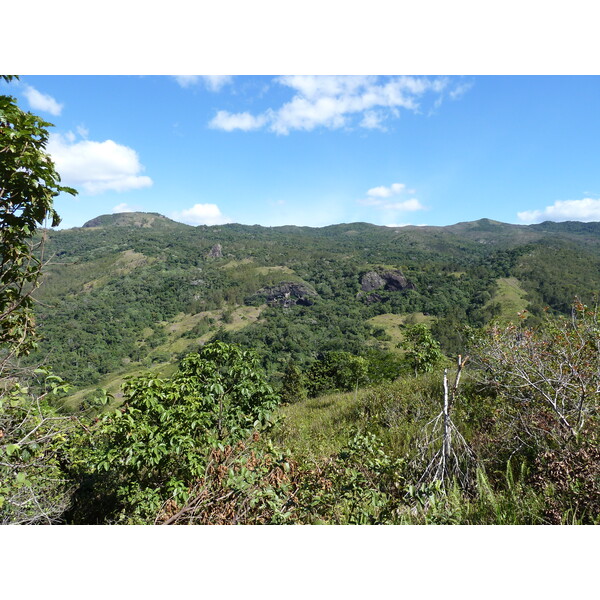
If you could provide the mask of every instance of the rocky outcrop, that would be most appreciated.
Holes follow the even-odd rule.
[[[356,296],[360,299],[362,298],[364,302],[368,304],[382,302],[383,298],[380,294],[376,293],[371,293],[366,295],[362,292],[358,292],[360,293]]]
[[[286,308],[296,304],[306,306],[314,305],[314,301],[318,296],[317,292],[311,287],[304,283],[292,282],[283,282],[275,286],[263,288],[247,300],[254,304],[257,300],[261,300],[272,306],[280,306]]]
[[[385,281],[379,274],[374,271],[370,271],[363,275],[361,282],[361,289],[366,292],[369,292],[381,288],[385,285]]]
[[[385,285],[384,289],[388,291],[396,291],[413,290],[417,287],[411,282],[399,271],[395,270],[396,271],[388,271],[383,274],[383,278],[385,279]]]
[[[211,249],[208,254],[208,258],[222,258],[223,254],[222,253],[222,248],[221,244],[217,243]]]
[[[361,288],[363,292],[369,292],[380,289],[387,291],[403,291],[409,289],[416,289],[416,286],[404,276],[400,270],[389,270],[377,272],[375,271],[370,271],[364,274],[361,279]]]

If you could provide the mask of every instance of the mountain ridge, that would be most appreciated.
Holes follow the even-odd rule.
[[[445,230],[462,232],[472,230],[484,231],[505,229],[521,230],[525,229],[545,231],[584,232],[600,233],[600,221],[547,221],[531,224],[520,224],[508,223],[491,219],[485,217],[471,221],[462,221],[447,225],[415,225],[393,226],[379,225],[363,221],[338,223],[321,226],[307,226],[290,224],[273,226],[267,226],[256,224],[231,223],[211,225],[191,225],[173,220],[157,212],[132,211],[128,212],[98,215],[84,223],[80,228],[92,228],[114,226],[124,227],[129,226],[134,227],[173,226],[218,228],[216,227],[255,228],[270,230],[329,230],[346,227],[365,229],[375,229],[396,231],[407,230]]]

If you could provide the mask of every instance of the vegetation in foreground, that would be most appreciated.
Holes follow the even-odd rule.
[[[175,524],[428,524],[596,524],[600,515],[600,472],[598,388],[600,330],[597,313],[577,304],[571,319],[551,319],[532,330],[522,324],[491,328],[472,337],[470,359],[450,368],[418,369],[406,364],[406,375],[390,382],[279,404],[280,399],[268,383],[256,355],[237,346],[218,342],[207,344],[199,354],[189,354],[169,379],[147,375],[131,379],[124,388],[124,404],[93,417],[94,411],[79,414],[76,428],[70,418],[46,416],[46,423],[62,424],[47,440],[45,429],[31,427],[20,442],[2,448],[20,477],[5,478],[2,513],[6,522],[13,522],[26,492],[31,501],[19,522],[40,522],[34,518],[39,502],[53,497],[54,522],[72,523]],[[24,411],[13,390],[9,403],[4,395],[4,416]],[[51,497],[36,460],[46,456],[45,470],[55,483]]]

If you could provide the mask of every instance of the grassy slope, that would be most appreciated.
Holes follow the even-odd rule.
[[[501,311],[498,320],[502,323],[506,323],[518,320],[518,313],[525,310],[528,304],[526,297],[527,293],[521,286],[520,282],[513,276],[508,278],[501,278],[497,280],[497,289],[492,298],[487,304],[498,303],[501,305]]]
[[[278,414],[282,420],[271,436],[276,443],[289,449],[294,456],[309,460],[330,457],[339,452],[350,440],[354,430],[374,432],[392,452],[400,455],[409,451],[413,443],[422,433],[423,426],[442,409],[443,394],[442,389],[442,368],[435,373],[421,375],[416,378],[409,375],[392,382],[362,389],[355,392],[329,394],[280,407]]]

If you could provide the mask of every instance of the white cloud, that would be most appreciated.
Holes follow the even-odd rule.
[[[234,77],[227,75],[208,75],[204,76],[192,75],[179,75],[174,78],[181,87],[186,88],[193,86],[201,82],[211,91],[216,92],[220,91],[224,86],[232,83]]]
[[[418,199],[414,198],[403,200],[394,200],[394,198],[405,192],[413,194],[416,190],[407,190],[405,184],[401,183],[394,183],[389,186],[379,186],[372,188],[367,191],[367,198],[361,199],[356,202],[364,206],[371,206],[381,210],[399,212],[412,212],[422,210],[426,210],[426,208]]]
[[[136,212],[141,210],[141,207],[137,206],[131,206],[125,203],[120,203],[112,209],[112,214],[119,213],[132,212]]]
[[[373,197],[386,198],[401,193],[406,188],[405,184],[399,183],[393,183],[390,187],[380,186],[372,188],[367,191],[367,195]]]
[[[382,204],[382,208],[386,210],[402,211],[407,212],[411,212],[421,210],[425,210],[425,208],[417,198],[413,198],[408,200],[397,202],[390,202]]]
[[[386,131],[386,128],[382,124],[385,117],[381,112],[373,111],[365,111],[363,118],[359,125],[364,128],[369,129],[378,129],[382,131]]]
[[[107,191],[115,191],[120,192],[148,187],[153,183],[151,178],[140,174],[144,169],[139,160],[137,152],[133,149],[110,140],[101,142],[86,140],[75,141],[75,136],[70,132],[64,135],[58,134],[51,134],[47,148],[53,159],[65,185],[81,188],[88,194],[97,194]]]
[[[79,125],[76,129],[77,129],[77,134],[81,137],[85,139],[89,136],[89,130],[85,127],[83,125]]]
[[[522,222],[529,223],[539,222],[547,220],[554,221],[565,221],[570,220],[585,221],[600,221],[600,199],[585,198],[580,200],[574,200],[556,201],[553,205],[548,206],[541,210],[531,210],[518,213],[518,217]]]
[[[184,88],[190,87],[198,83],[201,77],[197,75],[179,75],[174,77],[175,79],[180,86]]]
[[[208,75],[203,77],[204,83],[209,90],[216,92],[220,91],[225,85],[231,84],[233,80],[232,76],[226,75]]]
[[[459,83],[454,89],[449,92],[449,96],[452,100],[456,100],[463,96],[467,92],[474,86],[472,82]]]
[[[64,106],[65,105],[59,103],[51,96],[40,92],[33,87],[29,85],[25,87],[24,93],[32,109],[44,111],[56,116],[60,115]]]
[[[233,114],[226,111],[219,111],[217,114],[209,124],[210,128],[221,129],[227,131],[232,131],[238,129],[244,131],[248,131],[261,128],[266,122],[266,116],[260,116],[256,117],[246,112]]]
[[[219,208],[216,204],[207,203],[205,204],[196,204],[190,208],[172,213],[172,218],[177,221],[183,222],[192,225],[218,225],[232,222],[232,220],[222,214]]]
[[[457,94],[461,84],[454,86],[448,77],[434,78],[404,76],[382,79],[376,76],[286,76],[275,79],[277,83],[292,90],[295,95],[278,109],[270,108],[258,115],[252,115],[246,112],[234,114],[220,110],[210,124],[211,127],[228,131],[239,129],[246,131],[266,127],[272,132],[285,135],[294,130],[310,131],[319,127],[334,129],[355,126],[370,129],[383,129],[381,122],[388,117],[398,117],[400,109],[419,112],[421,103],[428,93],[436,104],[445,92]]]

